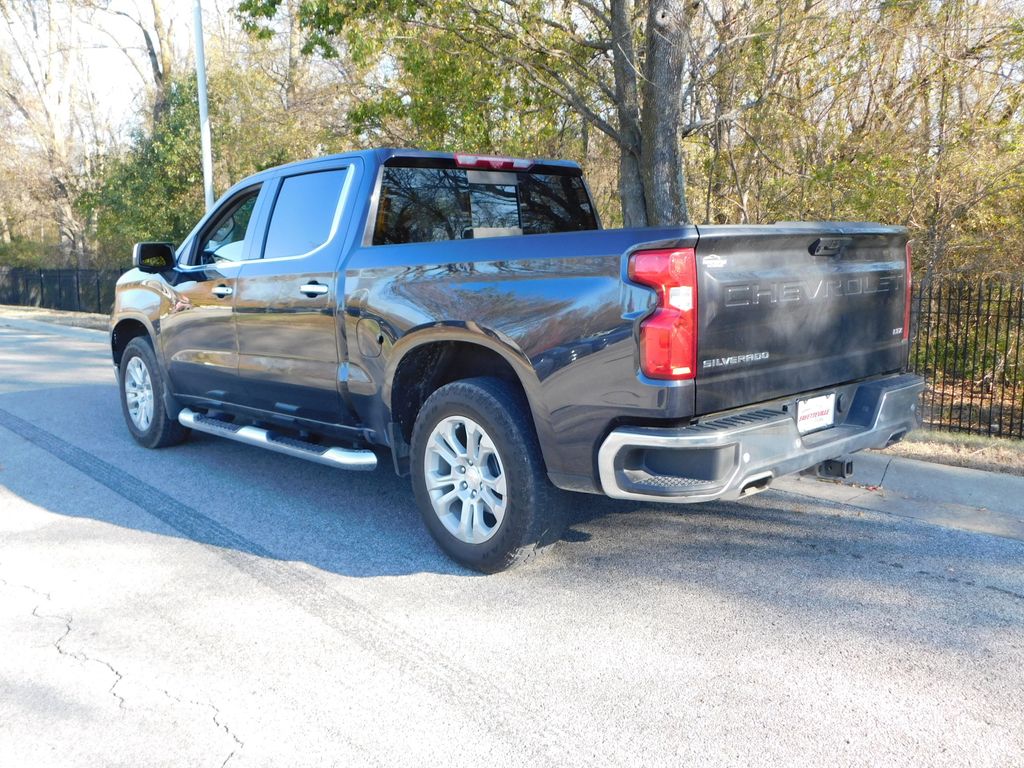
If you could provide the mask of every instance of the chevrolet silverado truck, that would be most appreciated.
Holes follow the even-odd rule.
[[[285,165],[256,174],[230,188],[181,244],[138,243],[130,270],[118,280],[110,339],[128,431],[145,448],[171,446],[196,430],[338,468],[373,471],[388,455],[398,475],[409,475],[425,525],[447,555],[469,568],[494,573],[522,561],[561,536],[566,506],[561,491],[603,494],[616,499],[677,503],[739,499],[767,488],[781,475],[808,470],[834,475],[848,472],[850,452],[892,444],[917,425],[922,379],[906,372],[910,333],[911,262],[906,229],[867,223],[782,223],[758,226],[680,226],[602,230],[580,168],[575,163],[387,149],[356,152]]]

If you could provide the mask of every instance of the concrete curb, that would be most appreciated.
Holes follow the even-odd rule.
[[[0,310],[0,327],[28,333],[41,333],[54,334],[83,341],[107,344],[108,340],[107,330],[65,325],[43,319],[30,319],[20,316],[12,316]]]
[[[777,491],[836,502],[868,510],[917,519],[940,525],[1024,540],[1024,478],[979,470],[944,465],[875,453],[861,453],[854,456],[854,475],[850,480],[837,481],[801,476],[781,478],[771,486]]]
[[[110,316],[101,314],[55,310],[44,308],[4,305],[0,305],[0,318],[16,320],[27,320],[69,327],[83,328],[102,331],[108,331]]]

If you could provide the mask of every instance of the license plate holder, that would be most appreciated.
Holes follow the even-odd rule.
[[[796,416],[797,427],[800,434],[805,434],[827,428],[832,427],[835,421],[835,407],[836,393],[831,393],[797,401]]]

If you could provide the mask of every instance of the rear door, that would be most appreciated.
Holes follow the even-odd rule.
[[[904,331],[907,232],[904,228],[873,225],[809,223],[762,226],[700,226],[697,249],[699,329],[696,387],[696,413],[705,414],[835,385],[901,369],[905,364],[908,345]]]
[[[247,405],[289,416],[329,423],[347,422],[339,391],[340,357],[337,316],[338,296],[337,271],[349,222],[345,218],[346,202],[353,185],[356,166],[341,162],[282,177],[275,188],[265,239],[258,257],[244,263],[237,280],[235,311],[239,359],[239,377]]]

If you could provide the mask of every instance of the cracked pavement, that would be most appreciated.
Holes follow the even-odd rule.
[[[1024,542],[902,514],[895,495],[877,509],[849,506],[804,483],[790,493],[771,491],[739,503],[676,508],[574,496],[574,525],[554,551],[522,570],[485,578],[460,570],[437,552],[418,518],[407,483],[388,471],[344,473],[202,435],[173,450],[149,452],[134,445],[123,425],[103,333],[0,318],[0,765],[9,768],[53,766],[652,765],[1020,765],[1024,745]]]
[[[59,654],[82,662],[99,664],[107,668],[113,676],[114,680],[107,692],[117,700],[119,710],[123,713],[125,709],[124,698],[114,690],[124,677],[109,662],[99,659],[91,658],[83,652],[72,652],[65,649],[63,645],[71,633],[73,617],[69,616],[40,615],[38,611],[40,606],[36,606],[32,612],[33,617],[43,620],[55,620],[63,622],[65,629],[63,633],[53,644]]]

